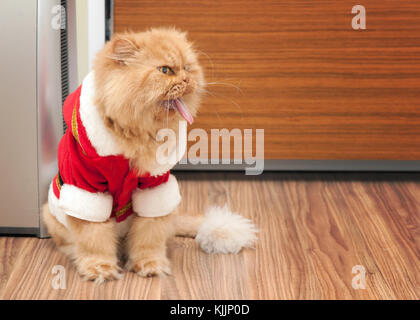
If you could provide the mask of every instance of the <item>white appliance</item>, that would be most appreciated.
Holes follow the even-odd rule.
[[[0,5],[0,95],[1,99],[0,140],[1,159],[0,164],[0,234],[24,234],[46,236],[40,222],[40,207],[46,200],[49,183],[57,171],[56,155],[58,143],[65,130],[62,119],[62,103],[67,94],[77,87],[77,78],[75,10],[75,1],[41,0],[1,0]]]

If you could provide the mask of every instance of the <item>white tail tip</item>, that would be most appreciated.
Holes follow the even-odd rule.
[[[231,212],[227,206],[222,207],[214,206],[206,210],[205,219],[199,227],[197,235],[195,239],[203,250],[208,253],[238,253],[243,248],[248,248],[253,247],[257,239],[257,228],[250,220],[239,215]]]

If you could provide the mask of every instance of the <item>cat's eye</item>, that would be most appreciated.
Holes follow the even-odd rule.
[[[184,70],[186,71],[190,71],[190,65],[184,65]]]
[[[173,75],[174,73],[172,69],[170,67],[166,66],[160,66],[162,67],[158,67],[158,70],[163,73],[169,75]]]

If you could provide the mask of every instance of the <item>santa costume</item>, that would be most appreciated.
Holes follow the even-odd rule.
[[[94,75],[92,71],[83,81],[82,85],[74,92],[67,97],[63,107],[63,116],[68,128],[61,140],[58,149],[58,163],[59,171],[49,187],[48,201],[50,212],[56,217],[58,221],[67,226],[66,216],[69,215],[84,220],[96,222],[103,222],[114,217],[117,223],[123,221],[133,213],[143,217],[156,217],[168,215],[177,207],[181,200],[178,185],[174,176],[169,173],[174,164],[165,164],[153,171],[139,177],[130,167],[129,160],[124,157],[119,146],[109,130],[105,125],[94,103]],[[183,156],[183,152],[177,159]]]

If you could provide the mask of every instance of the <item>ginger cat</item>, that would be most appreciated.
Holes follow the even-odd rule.
[[[197,217],[177,215],[177,207],[181,199],[176,178],[169,173],[174,164],[157,162],[156,152],[161,143],[157,137],[160,129],[169,128],[177,134],[180,121],[186,121],[191,124],[198,110],[205,85],[204,76],[193,45],[187,39],[186,34],[172,28],[160,28],[138,33],[115,34],[96,57],[93,70],[84,80],[81,86],[67,98],[63,108],[63,114],[68,128],[60,143],[58,152],[59,172],[50,185],[48,201],[43,208],[43,220],[58,248],[72,258],[82,278],[99,282],[122,278],[121,260],[127,268],[142,276],[165,275],[170,273],[170,264],[166,254],[166,241],[175,234],[194,237],[198,234],[197,240],[206,252],[239,252],[242,247],[250,247],[254,243],[256,230],[249,220],[230,213],[227,208],[217,208],[210,210],[206,216]],[[172,152],[186,149],[175,144],[171,148]],[[180,159],[184,154],[176,154],[176,160]]]

